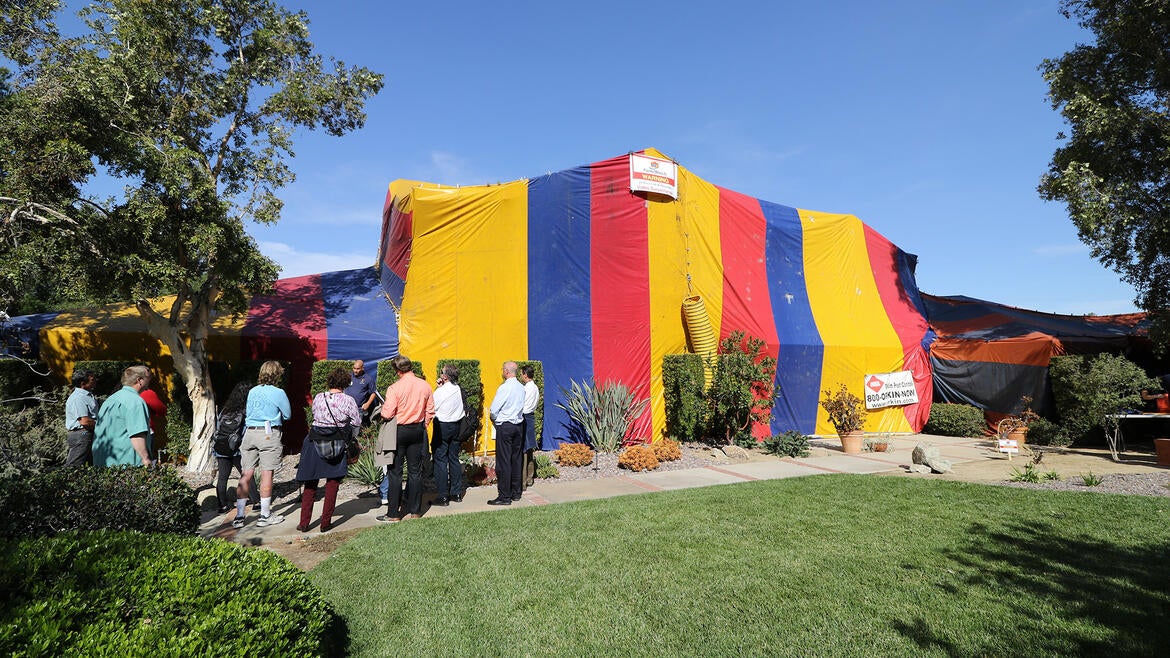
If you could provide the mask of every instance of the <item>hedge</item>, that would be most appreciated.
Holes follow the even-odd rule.
[[[119,467],[104,469],[83,467],[58,469],[24,477],[0,481],[0,537],[35,537],[73,530],[117,529],[161,533],[195,534],[201,519],[195,491],[170,468]]]
[[[930,416],[923,429],[924,433],[942,436],[965,437],[977,437],[983,435],[987,427],[982,410],[972,405],[952,403],[933,403],[931,407]]]
[[[665,355],[663,359],[663,378],[667,437],[682,441],[690,441],[700,439],[704,431],[704,414],[706,406],[703,360],[701,356],[687,353],[681,354]]]
[[[53,537],[0,541],[0,652],[4,655],[187,656],[201,655],[320,656],[345,655],[344,624],[317,588],[288,561],[266,550],[246,548],[220,540],[121,531],[70,532]]]

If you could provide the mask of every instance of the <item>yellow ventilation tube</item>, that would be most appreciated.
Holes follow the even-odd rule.
[[[712,365],[717,351],[718,341],[701,296],[696,295],[684,298],[683,305],[692,351],[704,358],[704,369],[705,385],[709,386],[713,377]]]

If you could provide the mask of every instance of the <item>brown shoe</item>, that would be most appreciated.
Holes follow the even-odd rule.
[[[416,519],[420,518],[420,514],[409,514],[404,518],[409,519]]]

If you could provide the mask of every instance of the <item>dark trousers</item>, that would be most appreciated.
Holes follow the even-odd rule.
[[[88,429],[68,430],[67,437],[67,454],[65,462],[65,467],[78,467],[92,464],[92,445],[94,437],[93,431]]]
[[[522,426],[517,423],[500,422],[496,424],[497,431],[496,440],[496,468],[498,497],[502,499],[519,498],[522,494],[522,451],[523,445]]]
[[[536,438],[536,430],[535,413],[523,414],[523,432],[524,442],[522,456],[522,484],[525,489],[533,485],[535,476],[534,452],[537,447]]]
[[[321,530],[327,530],[332,526],[331,522],[341,478],[328,478],[326,482],[326,487],[321,518]],[[304,488],[301,502],[299,528],[307,529],[311,521],[315,498],[318,487],[319,480],[303,481]]]
[[[224,457],[216,456],[217,466],[217,472],[216,493],[219,506],[233,505],[236,500],[227,498],[227,483],[233,467],[235,468],[237,473],[242,475],[241,464],[241,457],[238,455],[234,457]],[[258,478],[258,474],[253,477],[254,481],[249,488],[249,501],[253,504],[259,504],[259,486],[255,482]]]
[[[462,475],[462,467],[459,461],[460,443],[458,439],[459,435],[460,421],[446,422],[435,421],[435,430],[432,442],[432,449],[434,465],[434,473],[437,495],[441,497],[461,496],[464,492],[464,487]]]
[[[397,430],[397,448],[389,474],[388,511],[389,516],[398,516],[408,514],[419,514],[421,509],[421,492],[423,462],[422,457],[426,447],[426,432],[424,423],[399,424]],[[408,468],[405,501],[401,501],[401,484],[404,459]]]

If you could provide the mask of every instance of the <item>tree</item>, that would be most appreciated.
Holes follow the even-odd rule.
[[[749,335],[741,330],[736,330],[721,341],[716,359],[713,378],[707,394],[709,402],[709,422],[711,435],[715,441],[727,444],[737,443],[749,447],[756,445],[751,433],[751,423],[769,424],[777,395],[774,383],[777,365],[776,359],[767,356],[765,340]]]
[[[0,249],[0,257],[20,253],[28,273],[45,266],[26,246],[44,247],[87,298],[133,301],[151,333],[168,347],[191,400],[194,414],[189,469],[204,468],[216,411],[205,346],[212,315],[244,311],[248,296],[270,289],[278,270],[245,231],[245,222],[275,223],[283,205],[275,192],[295,178],[285,161],[291,158],[294,131],[319,128],[339,137],[364,125],[364,102],[382,88],[382,75],[317,55],[309,38],[307,14],[290,12],[269,0],[103,0],[79,12],[89,30],[78,37],[62,38],[51,22],[59,3],[54,0],[2,0],[5,18],[0,24],[0,46],[19,69],[0,94],[0,195],[8,240]],[[125,183],[122,194],[101,200],[85,193],[101,173]],[[167,295],[168,310],[156,313],[148,300]],[[9,282],[21,280],[10,263],[3,273]]]
[[[1170,0],[1062,0],[1061,11],[1066,18],[1073,18],[1096,37],[1094,43],[1078,45],[1058,59],[1046,59],[1040,68],[1049,85],[1051,102],[1069,124],[1070,132],[1058,136],[1064,143],[1057,149],[1038,189],[1044,199],[1064,202],[1083,242],[1090,246],[1093,257],[1122,275],[1136,289],[1136,304],[1155,315],[1158,324],[1165,332],[1170,306]]]

